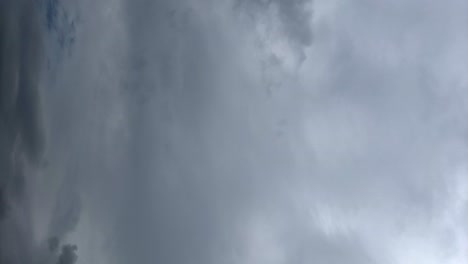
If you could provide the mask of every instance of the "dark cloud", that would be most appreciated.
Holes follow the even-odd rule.
[[[0,188],[0,221],[2,221],[7,215],[10,208],[10,206],[8,203],[6,195],[2,188],[1,190]]]
[[[77,246],[75,245],[67,244],[62,247],[62,250],[60,256],[59,255],[57,264],[73,264],[77,262],[78,257],[75,251],[77,251]]]
[[[81,198],[77,192],[76,187],[73,182],[71,184],[70,180],[74,181],[72,177],[64,177],[65,180],[62,184],[58,191],[57,197],[55,199],[56,203],[52,212],[51,221],[49,229],[49,233],[54,236],[56,236],[60,239],[62,239],[69,233],[73,231],[76,227],[79,221],[81,212]]]
[[[457,249],[465,247],[466,180],[464,75],[467,35],[455,25],[462,13],[458,0],[428,5],[422,1],[356,1],[351,4],[340,1],[270,0],[200,1],[105,0],[43,1],[43,28],[48,33],[44,48],[25,41],[46,36],[32,22],[36,12],[23,1],[1,1],[0,82],[0,216],[0,263],[31,263],[33,258],[42,264],[107,263],[278,263],[429,263],[461,263],[467,257]],[[68,37],[73,51],[60,62],[60,67],[48,68],[44,76],[39,72],[41,56],[56,57]],[[47,151],[47,166],[37,169],[37,164],[45,164],[42,152]],[[264,88],[265,82],[273,84],[268,94]],[[45,76],[45,89],[36,88]],[[300,61],[301,67],[282,67]],[[69,14],[80,14],[79,24]],[[47,148],[44,139],[43,127],[47,128]],[[77,251],[70,242],[80,247],[78,262]]]
[[[32,263],[34,252],[30,196],[26,190],[31,179],[31,175],[26,175],[28,168],[36,164],[41,160],[44,147],[44,139],[41,109],[40,82],[42,59],[42,39],[40,27],[39,13],[35,2],[26,0],[14,1],[0,1],[0,212],[0,262],[8,264],[25,263]]]
[[[48,242],[48,247],[51,252],[56,252],[58,250],[59,244],[60,242],[58,237],[57,236],[53,236],[49,238],[47,242]]]

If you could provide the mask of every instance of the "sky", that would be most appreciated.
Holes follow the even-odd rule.
[[[71,264],[75,263],[258,264],[375,264],[458,264],[468,262],[468,147],[467,98],[468,2],[460,0],[434,1],[410,0],[78,0],[5,0],[0,3],[0,263]],[[65,256],[73,244],[77,246],[75,259]],[[50,238],[56,238],[60,248],[51,250]]]

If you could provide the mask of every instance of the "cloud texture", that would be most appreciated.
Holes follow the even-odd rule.
[[[76,263],[229,263],[238,264],[279,263],[462,263],[468,259],[466,229],[468,190],[466,140],[466,56],[468,52],[467,4],[458,0],[437,3],[418,0],[402,1],[365,1],[195,0],[61,1],[58,10],[67,16],[49,28],[47,10],[37,7],[41,27],[23,34],[30,38],[43,37],[45,45],[40,53],[27,44],[24,51],[11,52],[5,40],[27,43],[20,38],[9,38],[8,24],[2,24],[2,55],[2,69],[2,113],[13,113],[15,123],[2,126],[2,186],[0,212],[9,223],[2,223],[1,241],[16,236],[7,226],[23,226],[25,248],[46,263],[58,261],[58,256],[45,253],[48,237],[57,236],[63,244],[78,244],[80,258]],[[23,206],[13,202],[13,187],[7,183],[14,166],[20,167],[24,184],[20,197],[29,197]],[[16,245],[1,243],[0,256],[14,264]],[[25,83],[29,95],[15,103],[15,79]],[[7,162],[17,147],[25,157],[18,166]],[[16,21],[25,8],[12,3],[7,8],[17,8],[10,21]],[[59,33],[74,41],[62,42],[55,36]],[[16,78],[15,66],[25,72]],[[40,92],[32,88],[34,83],[42,84]],[[47,33],[50,28],[59,28],[61,32]]]

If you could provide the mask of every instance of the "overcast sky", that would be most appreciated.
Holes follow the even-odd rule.
[[[1,95],[0,159],[0,261],[13,264],[20,263],[57,264],[57,253],[49,253],[45,241],[55,235],[62,244],[77,244],[78,263],[253,264],[373,264],[459,264],[468,262],[468,121],[468,2],[461,0],[432,1],[412,0],[67,0],[17,1],[9,0],[0,3]]]

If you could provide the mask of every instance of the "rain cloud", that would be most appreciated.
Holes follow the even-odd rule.
[[[62,0],[30,2],[25,1],[1,1],[0,48],[0,115],[0,263],[168,263],[297,264],[308,263],[462,263],[468,260],[466,230],[468,191],[466,79],[468,47],[467,4],[460,0],[430,3],[420,0],[403,1],[257,0],[156,0]]]

